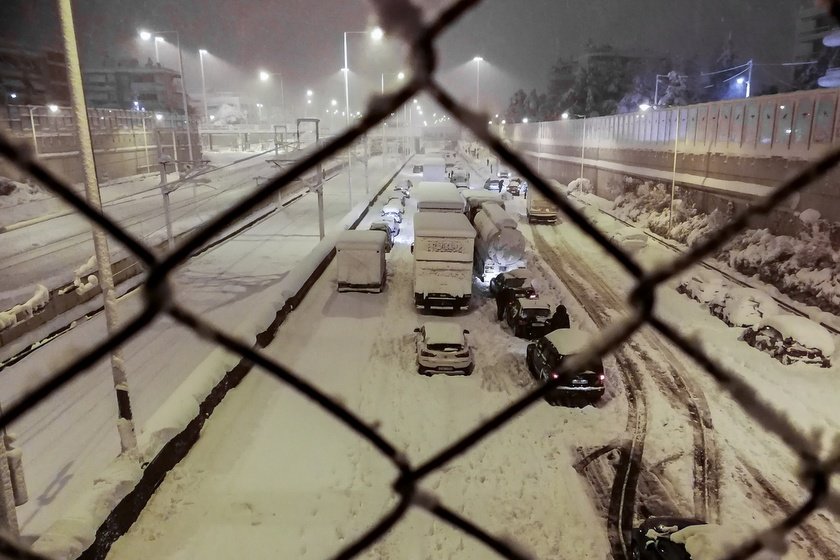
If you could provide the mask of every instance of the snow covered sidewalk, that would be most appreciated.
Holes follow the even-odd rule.
[[[106,360],[52,396],[11,427],[19,436],[31,501],[18,509],[23,535],[30,539],[42,533],[81,495],[89,490],[92,482],[119,453],[116,425],[116,406],[109,366]],[[260,295],[287,275],[319,242],[317,197],[307,195],[257,225],[183,265],[173,279],[177,301],[220,326],[237,325],[268,307]],[[123,347],[136,423],[141,429],[171,393],[198,367],[214,347],[167,318],[159,319]],[[104,318],[100,315],[36,351],[0,376],[0,394],[6,406],[64,362],[105,337]],[[341,227],[347,212],[347,176],[342,174],[325,183],[325,223],[328,233]],[[395,172],[397,161],[390,160],[387,167],[371,165],[371,190],[377,189]],[[120,311],[123,318],[137,312],[142,305],[142,297],[136,292],[121,298]],[[364,170],[354,166],[354,201],[364,199]]]

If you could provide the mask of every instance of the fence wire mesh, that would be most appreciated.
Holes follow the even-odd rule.
[[[305,396],[370,443],[392,463],[398,474],[392,486],[399,498],[393,509],[333,557],[346,560],[357,556],[379,540],[413,508],[422,509],[481,542],[502,557],[512,559],[532,558],[525,548],[494,535],[442,504],[439,497],[418,488],[421,481],[499,430],[551,391],[559,381],[548,382],[524,395],[421,464],[415,465],[378,431],[345,406],[259,350],[245,344],[174,302],[169,283],[171,272],[228,225],[289,186],[297,177],[346,149],[417,94],[427,92],[462,125],[561,209],[565,216],[613,257],[637,282],[629,301],[634,313],[605,332],[583,354],[562,364],[559,377],[618,348],[645,325],[652,327],[707,371],[756,423],[780,438],[801,461],[799,477],[809,497],[785,518],[729,553],[728,560],[746,559],[762,549],[775,546],[819,508],[826,507],[840,514],[840,500],[831,498],[830,478],[840,470],[840,456],[820,457],[786,415],[765,403],[753,388],[655,314],[656,288],[721,248],[757,216],[767,214],[790,196],[820,178],[840,162],[840,147],[833,150],[670,263],[645,273],[640,265],[588,221],[563,194],[553,189],[534,169],[487,127],[487,117],[457,102],[435,79],[437,38],[481,0],[459,0],[441,11],[430,23],[424,23],[422,10],[408,0],[371,0],[385,32],[403,39],[409,47],[413,73],[409,82],[396,92],[374,98],[360,122],[323,146],[202,227],[162,259],[108,217],[94,210],[63,180],[0,132],[0,155],[31,176],[132,252],[150,270],[144,286],[145,307],[142,312],[100,344],[52,374],[2,414],[0,428],[4,428],[136,335],[161,314],[167,314],[200,336],[245,358]],[[0,535],[0,554],[13,558],[42,558],[8,536]],[[840,2],[821,2],[840,22]]]

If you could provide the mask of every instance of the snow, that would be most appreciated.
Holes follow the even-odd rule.
[[[561,192],[588,194],[595,192],[593,186],[590,180],[585,178],[578,178],[569,183],[568,187],[566,187],[561,184],[553,185]]]
[[[424,211],[417,214],[414,218],[414,225],[415,237],[449,237],[469,239],[475,238],[476,232],[469,220],[462,214],[443,212],[426,212]]]
[[[26,183],[17,182],[5,177],[0,176],[0,209],[10,209],[22,204],[33,201],[49,197],[50,193],[41,190],[39,186]]]
[[[550,310],[550,305],[539,300],[526,298],[518,298],[518,302],[520,306],[524,309],[541,309]]]
[[[447,211],[463,213],[465,206],[465,201],[454,185],[450,183],[440,183],[422,182],[412,191],[412,196],[416,201],[418,210],[427,211]]]
[[[815,224],[821,217],[820,212],[814,209],[809,208],[799,213],[799,218],[803,223],[811,225]]]
[[[782,314],[765,317],[753,329],[758,330],[766,326],[775,329],[786,338],[790,338],[806,347],[818,350],[827,357],[831,357],[836,349],[834,339],[826,329],[817,323],[807,318],[796,315],[786,315]]]
[[[489,203],[482,206],[482,212],[486,213],[495,226],[501,229],[507,228],[516,229],[517,223],[515,219],[509,214],[498,204]]]
[[[445,321],[435,322],[430,321],[423,324],[425,332],[425,341],[427,345],[462,344],[464,340],[463,328],[458,323],[452,322],[443,322]]]
[[[591,345],[593,338],[592,334],[576,329],[573,328],[569,329],[557,329],[544,336],[557,350],[561,354],[567,356],[579,353]]]
[[[750,534],[741,527],[736,527],[707,524],[705,525],[693,525],[671,534],[670,540],[684,545],[692,560],[725,560],[731,552],[750,539]],[[772,552],[765,550],[760,553],[750,557],[756,560],[779,560],[781,556]]]
[[[336,243],[336,248],[339,250],[347,249],[356,250],[384,250],[386,234],[384,232],[376,230],[348,230],[340,234]]]
[[[50,298],[49,292],[45,286],[38,284],[35,289],[35,292],[25,303],[16,305],[10,309],[0,313],[0,330],[14,326],[18,321],[18,315],[22,313],[24,320],[31,318],[34,314],[48,303]]]

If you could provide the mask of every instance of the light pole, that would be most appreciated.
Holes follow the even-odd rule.
[[[33,144],[34,150],[36,157],[40,155],[38,148],[36,131],[34,117],[34,111],[40,106],[30,106],[29,109],[30,123],[32,134]],[[50,104],[46,106],[51,113],[56,113],[59,111],[59,107],[55,104]]]
[[[314,94],[314,92],[310,89],[309,88],[306,92],[305,116],[307,119],[309,116],[309,107],[312,103],[312,98]]]
[[[166,34],[174,34],[176,38],[176,43],[178,51],[179,63],[179,72],[181,80],[182,99],[187,135],[189,156],[191,163],[195,161],[191,135],[188,107],[187,96],[186,91],[187,87],[183,70],[183,60],[179,33],[176,31],[157,31],[153,32],[145,31],[140,31],[140,35],[141,39],[146,40],[154,36],[157,50],[157,40],[163,40],[160,36]]]
[[[482,56],[477,56],[472,60],[476,62],[476,108],[480,107],[480,70],[481,64],[484,60]]]
[[[343,33],[343,46],[344,64],[343,68],[345,92],[345,110],[346,124],[349,128],[350,122],[349,89],[348,44],[348,35],[353,34],[367,34],[367,31],[347,31]],[[348,165],[347,175],[348,179],[348,189],[349,205],[352,210],[352,162],[351,153],[352,147],[347,151]],[[376,27],[370,31],[371,39],[378,42],[385,36],[382,28]]]
[[[207,50],[203,49],[199,49],[200,67],[201,71],[202,89],[202,94],[204,110],[204,116],[205,124],[209,119],[205,78],[204,61],[204,57],[207,53]]]
[[[259,73],[259,77],[260,81],[265,82],[269,81],[272,76],[278,76],[280,79],[281,105],[281,121],[285,122],[286,115],[285,110],[285,101],[284,90],[283,77],[281,72],[268,72],[260,69]]]
[[[386,146],[385,130],[386,126],[386,121],[383,121],[382,128],[382,165],[384,166],[385,162]],[[386,74],[382,72],[381,77],[381,95],[385,96],[384,95],[385,91],[385,80]],[[404,72],[401,71],[395,74],[389,74],[389,77],[393,75],[400,81],[404,80],[405,76]]]

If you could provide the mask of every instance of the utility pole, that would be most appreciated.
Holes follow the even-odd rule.
[[[59,9],[74,119],[79,142],[81,160],[84,172],[86,197],[89,205],[101,214],[102,206],[95,166],[91,136],[87,115],[72,11],[71,0],[59,0]],[[116,349],[111,352],[110,361],[117,401],[118,417],[118,428],[122,452],[136,452],[137,442],[129,395],[128,384],[124,358],[120,349]],[[118,330],[118,318],[116,292],[114,286],[107,236],[98,226],[93,225],[92,230],[95,253],[99,274],[100,285],[102,289],[107,331],[109,336]]]

